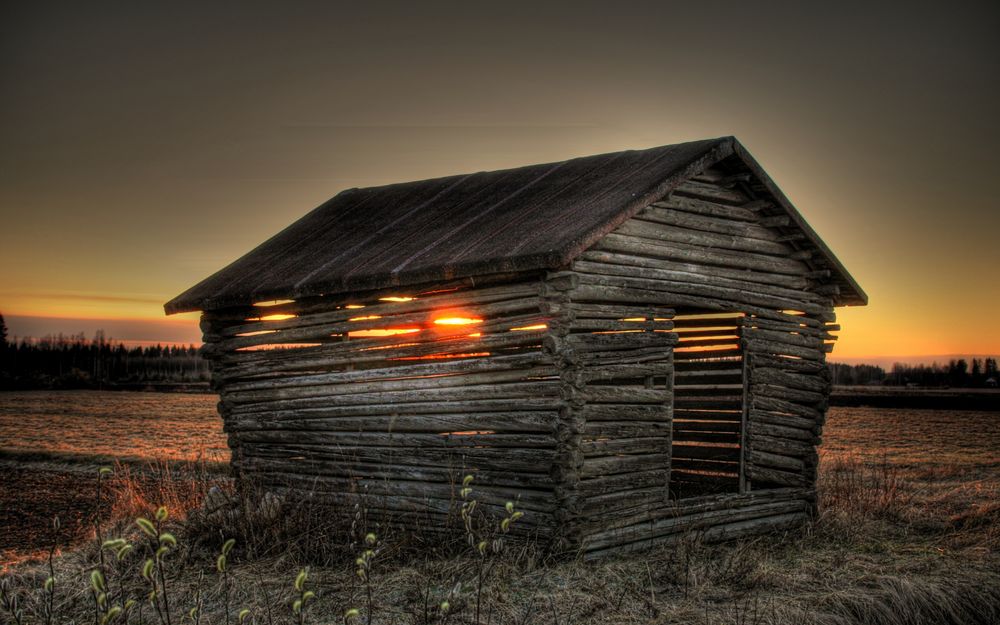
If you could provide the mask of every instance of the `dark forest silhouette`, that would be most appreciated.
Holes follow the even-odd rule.
[[[996,358],[973,358],[971,362],[965,359],[951,359],[946,364],[914,365],[895,363],[888,372],[882,367],[864,364],[853,365],[834,363],[830,364],[832,380],[835,385],[869,385],[972,388],[995,388],[1000,380]]]
[[[201,358],[196,347],[192,345],[184,346],[127,346],[122,342],[107,338],[100,329],[91,340],[82,333],[68,336],[61,334],[35,339],[8,340],[8,331],[0,314],[0,389],[137,388],[171,388],[205,385],[209,379],[209,364]]]

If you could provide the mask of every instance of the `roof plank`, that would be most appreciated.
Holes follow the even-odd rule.
[[[748,160],[756,175],[760,168],[732,136],[641,150],[596,155],[554,163],[343,191],[237,260],[165,304],[166,313],[214,309],[262,301],[395,287],[497,273],[560,268],[566,265],[611,230],[694,175],[734,153]],[[792,215],[792,220],[842,274],[836,280],[855,289],[845,299],[854,304],[864,298],[863,292],[778,190],[779,201]],[[764,174],[763,180],[770,188],[774,184]]]

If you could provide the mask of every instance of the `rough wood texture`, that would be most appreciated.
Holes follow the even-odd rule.
[[[636,151],[626,151],[511,169],[343,191],[246,255],[166,304],[167,313],[240,307],[266,300],[295,299],[479,278],[504,272],[561,270],[600,239],[653,202],[674,212],[669,218],[652,211],[627,227],[642,229],[646,222],[667,218],[678,246],[694,243],[701,249],[745,250],[750,254],[789,250],[784,259],[787,267],[802,267],[796,256],[814,259],[836,290],[838,304],[864,304],[865,293],[741,144],[732,136]],[[737,229],[738,222],[762,226],[785,226],[801,237],[793,247],[790,239],[764,237],[758,228]],[[730,170],[725,184],[696,180],[692,177],[719,160]],[[742,189],[755,188],[759,197],[748,199]],[[730,223],[722,229],[711,224],[719,217]]]
[[[639,385],[640,375],[618,381],[618,389],[583,390],[584,439],[581,490],[584,496],[579,534],[587,554],[600,555],[676,539],[678,534],[695,528],[714,538],[784,526],[803,520],[814,505],[806,489],[815,480],[815,449],[830,388],[824,362],[832,319],[832,291],[816,280],[801,237],[791,237],[775,203],[714,181],[733,178],[720,173],[683,185],[610,233],[572,264],[577,286],[568,292],[574,307],[591,306],[574,315],[575,346],[586,351],[610,348],[610,339],[582,333],[596,327],[586,315],[610,310],[599,319],[630,316],[638,329],[657,315],[631,310],[635,305],[672,308],[671,325],[660,331],[677,336],[670,367],[672,410],[669,428],[651,409],[635,410],[657,395]],[[618,337],[622,349],[639,347],[641,332]],[[690,507],[699,493],[715,504]],[[602,366],[599,358],[584,363],[585,372]],[[758,500],[782,492],[780,501],[758,504]],[[607,327],[624,333],[627,321]],[[591,379],[615,379],[590,373]]]
[[[449,521],[464,474],[474,474],[476,498],[498,506],[511,499],[534,518],[529,523],[554,537],[563,504],[560,459],[579,444],[564,435],[562,414],[565,404],[558,350],[547,341],[559,320],[543,304],[572,282],[557,276],[550,281],[534,279],[433,293],[430,287],[417,293],[383,292],[289,304],[274,308],[217,310],[204,314],[205,354],[210,360],[237,471],[257,483],[279,489],[308,489],[316,496],[340,506],[361,498],[387,518],[419,511],[437,526]]]
[[[343,509],[358,503],[383,519],[423,523],[428,531],[443,532],[456,521],[462,478],[473,474],[474,499],[498,509],[510,500],[527,513],[518,529],[546,539],[553,549],[597,556],[639,549],[695,531],[709,538],[724,538],[788,526],[806,519],[814,504],[816,453],[831,387],[824,357],[835,339],[834,304],[859,295],[768,186],[740,158],[729,158],[693,177],[705,150],[666,151],[647,163],[640,156],[538,168],[533,175],[563,180],[569,174],[638,162],[639,171],[621,171],[621,188],[601,189],[597,176],[586,192],[599,197],[578,210],[581,228],[562,230],[523,211],[507,211],[496,238],[466,233],[462,224],[427,225],[435,210],[413,217],[428,230],[392,250],[379,240],[371,252],[342,240],[343,250],[324,239],[340,208],[319,211],[305,220],[315,231],[297,225],[228,272],[258,268],[264,281],[248,300],[239,280],[215,295],[190,293],[179,301],[228,302],[203,313],[202,330],[236,471],[266,488],[308,495]],[[477,183],[522,190],[560,205],[578,196],[536,188],[525,170],[489,174]],[[415,197],[431,204],[465,182],[454,178],[405,188],[379,190],[411,208]],[[287,292],[299,298],[267,307],[248,305],[257,297]],[[542,236],[561,263],[531,260]],[[687,174],[662,184],[663,174],[652,171],[669,160]],[[492,272],[460,259],[494,251]],[[622,190],[640,180],[651,183],[639,202]],[[504,238],[523,226],[533,228],[522,244]],[[305,257],[292,267],[295,238],[304,239]],[[383,281],[390,262],[414,268]],[[372,200],[350,195],[336,201],[361,206]],[[360,253],[356,268],[344,260],[345,249]],[[288,273],[302,288],[281,290]],[[447,241],[454,251],[446,259],[437,244]],[[385,287],[359,292],[361,285]]]

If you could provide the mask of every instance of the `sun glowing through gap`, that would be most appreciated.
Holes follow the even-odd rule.
[[[381,329],[372,329],[352,331],[348,332],[348,337],[353,338],[386,337],[404,334],[408,334],[420,332],[422,328],[383,328]]]
[[[297,316],[293,314],[271,314],[273,315],[268,315],[257,318],[258,321],[279,321],[294,318]]]
[[[390,296],[379,298],[379,301],[388,302],[407,302],[412,301],[416,299],[415,297],[403,296]]]
[[[483,322],[484,319],[468,317],[444,317],[440,318],[434,319],[433,323],[436,325],[452,326],[478,324]]]
[[[275,300],[256,302],[253,305],[256,307],[270,307],[285,304],[292,303],[296,300],[286,299],[281,300]]]

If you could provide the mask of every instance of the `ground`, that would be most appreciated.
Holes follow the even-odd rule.
[[[174,623],[201,601],[202,623],[236,622],[239,609],[249,608],[248,622],[272,624],[300,622],[289,606],[306,590],[317,594],[306,602],[303,621],[319,623],[344,622],[345,611],[358,610],[347,622],[366,623],[371,608],[374,623],[475,623],[477,603],[480,623],[692,623],[703,624],[836,623],[1000,623],[1000,414],[990,413],[833,409],[822,449],[819,516],[807,526],[787,533],[710,545],[693,536],[649,552],[595,563],[548,559],[531,545],[507,541],[501,555],[482,558],[457,535],[452,551],[425,548],[387,536],[376,536],[364,581],[354,559],[366,550],[362,533],[292,510],[287,518],[260,513],[252,522],[184,513],[218,478],[209,472],[138,477],[135,470],[121,465],[107,483],[109,515],[122,520],[104,522],[104,536],[125,535],[137,548],[119,564],[105,551],[112,601],[121,584],[146,610],[131,609],[130,623],[156,621],[145,599],[149,587],[138,572],[144,559],[142,534],[128,519],[139,514],[153,516],[157,500],[167,501],[174,514],[164,524],[180,542],[164,559]],[[56,559],[55,622],[94,620],[94,601],[87,577],[98,561],[93,541],[88,540]],[[8,597],[18,595],[24,623],[43,622],[44,581],[48,574],[44,559],[12,565],[7,574]],[[28,471],[21,489],[52,489],[52,505],[77,510],[75,499],[55,499],[61,488],[54,477]],[[237,538],[224,578],[217,572],[216,559],[225,536]],[[305,566],[309,572],[302,592],[294,589],[295,574]],[[77,491],[93,493],[94,476],[82,475]],[[228,583],[230,615],[224,618]],[[40,540],[45,531],[23,536]]]

